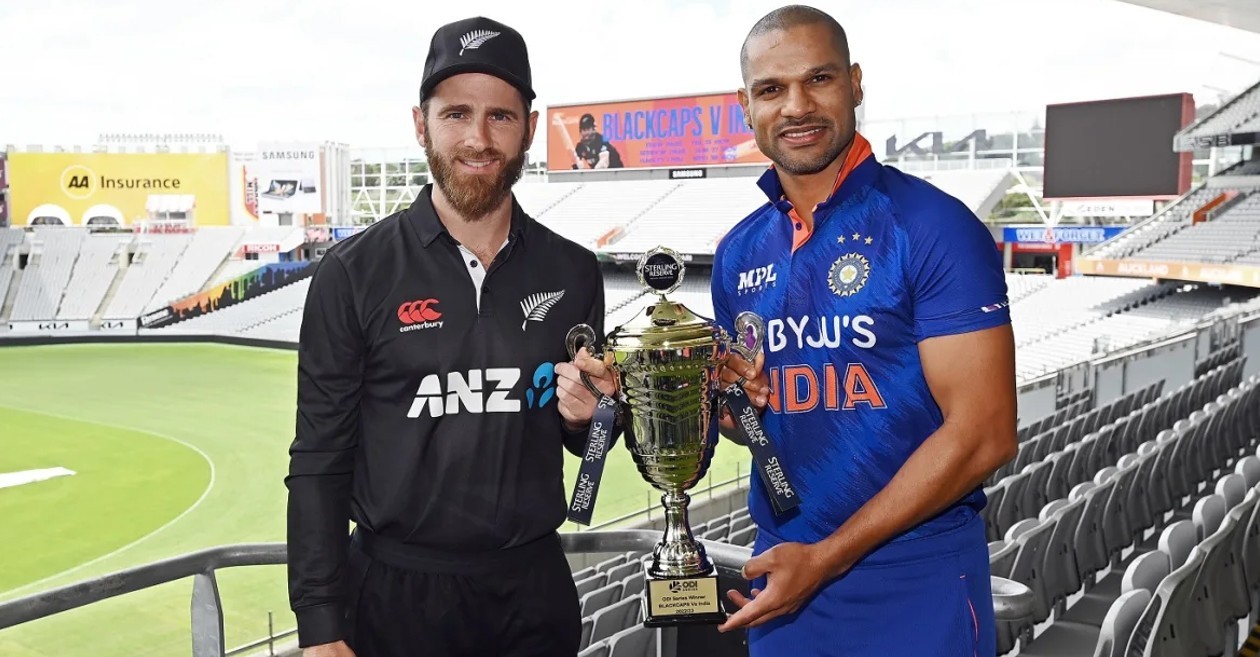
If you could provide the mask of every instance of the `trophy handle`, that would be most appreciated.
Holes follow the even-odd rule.
[[[594,329],[586,324],[579,324],[570,329],[566,337],[566,345],[568,354],[571,359],[575,358],[578,352],[584,347],[588,348],[592,357],[603,360],[603,354],[595,349],[596,335]],[[603,394],[593,383],[584,371],[580,376],[583,383],[598,400]]]
[[[761,317],[755,313],[746,311],[739,314],[735,320],[736,335],[731,342],[731,349],[737,352],[751,364],[760,352],[763,346],[765,335],[765,324]]]

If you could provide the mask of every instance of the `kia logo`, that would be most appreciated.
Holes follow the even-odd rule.
[[[401,322],[405,324],[411,324],[429,321],[435,321],[442,317],[442,313],[433,308],[440,302],[436,299],[427,299],[403,303],[398,309],[398,316]]]

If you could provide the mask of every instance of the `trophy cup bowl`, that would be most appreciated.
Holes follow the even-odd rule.
[[[688,524],[689,491],[706,475],[719,437],[717,420],[721,394],[720,369],[733,350],[752,361],[763,334],[759,318],[750,314],[740,315],[736,328],[741,334],[752,333],[756,348],[732,339],[723,328],[665,297],[682,283],[682,259],[668,249],[658,248],[643,255],[638,266],[640,281],[661,297],[607,336],[602,353],[592,353],[611,367],[619,386],[618,403],[627,446],[641,476],[661,493],[665,514],[665,534],[655,547],[645,577],[644,624],[650,627],[691,623],[720,623],[725,620],[715,568]],[[584,346],[594,350],[595,336],[590,326],[578,325],[569,332],[568,347],[572,355]]]

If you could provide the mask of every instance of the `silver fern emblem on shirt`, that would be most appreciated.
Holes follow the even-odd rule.
[[[566,291],[562,290],[558,292],[546,293],[537,293],[525,298],[520,303],[525,319],[522,325],[522,330],[525,330],[529,321],[535,321],[540,322],[544,321],[547,314],[564,295]]]
[[[476,30],[463,35],[460,40],[462,48],[459,54],[461,57],[465,49],[476,49],[492,38],[499,36],[500,33],[488,30]]]

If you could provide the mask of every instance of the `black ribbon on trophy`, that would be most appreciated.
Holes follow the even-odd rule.
[[[756,469],[771,499],[777,515],[781,515],[797,507],[800,502],[800,496],[788,477],[776,448],[762,426],[758,412],[751,404],[741,381],[728,386],[722,393],[722,402],[728,409],[732,418],[736,440],[748,446]],[[736,338],[730,347],[751,364],[760,350],[765,333],[761,318],[752,313],[744,312],[736,318]]]
[[[581,379],[598,400],[589,427],[585,450],[567,513],[568,520],[586,526],[590,526],[605,464],[605,458],[621,431],[618,419],[619,405],[616,400],[598,390],[584,372]],[[571,359],[584,346],[592,349],[595,338],[593,331],[586,327],[586,331],[576,330],[569,335],[568,348]]]
[[[586,526],[590,525],[609,447],[615,442],[619,429],[616,422],[617,403],[607,395],[601,395],[593,415],[588,434],[585,453],[582,460],[567,515],[569,520]]]

